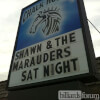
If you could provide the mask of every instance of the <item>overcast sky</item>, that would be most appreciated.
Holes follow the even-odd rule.
[[[16,36],[19,22],[20,17],[21,9],[28,5],[32,3],[37,0],[0,0],[0,81],[6,80],[7,78],[10,65],[12,55],[15,41]],[[99,31],[100,29],[100,0],[84,0],[85,5],[88,19],[98,28]],[[100,34],[91,26],[93,25],[89,25],[91,33],[94,49],[96,57],[100,56]]]

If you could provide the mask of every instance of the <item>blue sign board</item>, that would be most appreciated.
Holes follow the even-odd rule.
[[[9,78],[8,87],[11,88],[17,87],[21,86],[32,85],[42,84],[48,81],[49,84],[50,81],[59,82],[61,78],[61,80],[65,80],[70,77],[74,78],[72,79],[77,79],[77,77],[75,76],[81,77],[81,75],[85,75],[90,76],[90,72],[92,76],[93,72],[93,71],[92,67],[94,63],[93,59],[93,52],[90,52],[93,50],[88,28],[86,21],[86,17],[84,8],[82,1],[78,0],[40,0],[23,9],[22,12],[19,26],[18,33],[13,55],[9,74]]]

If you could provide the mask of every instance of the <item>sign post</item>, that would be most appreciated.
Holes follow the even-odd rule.
[[[87,23],[86,18],[85,12],[82,0],[40,0],[30,5],[22,10],[18,33],[15,46],[11,64],[9,75],[8,90],[15,89],[19,89],[29,87],[33,87],[42,85],[43,86],[45,85],[68,81],[74,79],[86,81],[86,77],[88,78],[87,79],[94,76],[94,68],[95,60],[94,62],[95,57],[94,54],[90,35]]]

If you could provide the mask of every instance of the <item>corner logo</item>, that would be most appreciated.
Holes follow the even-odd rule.
[[[61,19],[62,18],[60,12],[59,13],[60,9],[54,8],[56,9],[51,8],[53,9],[48,8],[48,10],[44,10],[39,12],[37,15],[37,16],[32,24],[30,29],[29,32],[31,34],[35,34],[35,32],[38,31],[36,30],[40,28],[38,27],[42,27],[42,31],[45,36],[47,36],[55,33],[59,31],[60,27]]]

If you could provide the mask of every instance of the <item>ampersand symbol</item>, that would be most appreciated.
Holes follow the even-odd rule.
[[[47,43],[47,47],[45,48],[49,49],[53,47],[52,46],[51,41],[48,41]]]

